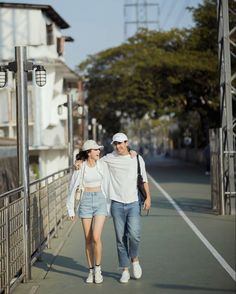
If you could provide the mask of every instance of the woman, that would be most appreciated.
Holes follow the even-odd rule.
[[[89,273],[86,282],[89,283],[103,283],[103,278],[101,268],[102,247],[101,236],[106,217],[108,214],[108,208],[109,200],[105,193],[106,192],[109,179],[109,173],[105,162],[99,161],[100,151],[104,147],[98,145],[94,140],[87,140],[82,147],[82,151],[77,155],[77,159],[84,160],[80,170],[75,170],[72,176],[69,188],[69,192],[67,202],[67,207],[69,216],[73,221],[75,217],[74,207],[76,190],[83,180],[84,192],[80,202],[78,213],[81,219],[84,232],[87,261],[89,268]]]

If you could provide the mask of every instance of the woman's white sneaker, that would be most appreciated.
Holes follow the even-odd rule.
[[[128,283],[129,279],[130,279],[130,275],[129,271],[125,270],[122,272],[122,274],[120,280],[121,283]]]
[[[101,271],[101,267],[99,266],[95,266],[95,283],[98,284],[103,282],[103,277]]]
[[[90,269],[88,276],[86,280],[86,283],[93,283],[94,279],[94,270],[92,269]]]
[[[133,269],[133,274],[135,279],[140,279],[142,275],[142,269],[140,265],[139,261],[136,261],[132,263]]]

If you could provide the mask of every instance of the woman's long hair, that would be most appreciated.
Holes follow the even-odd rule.
[[[80,160],[84,161],[88,159],[88,154],[90,150],[83,151],[81,150],[80,152],[76,154],[76,160]]]

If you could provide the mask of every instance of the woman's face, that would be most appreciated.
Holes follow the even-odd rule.
[[[100,149],[91,149],[88,154],[88,158],[91,159],[95,160],[95,161],[99,159],[100,157]]]

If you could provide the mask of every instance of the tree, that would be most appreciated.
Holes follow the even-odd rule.
[[[216,1],[208,0],[195,9],[191,8],[196,26],[190,30],[180,30],[174,29],[168,32],[161,32],[144,30],[140,31],[125,43],[117,47],[109,49],[92,56],[80,65],[80,70],[88,76],[89,80],[87,84],[89,108],[92,116],[96,117],[107,128],[108,134],[120,130],[120,121],[126,115],[133,120],[142,118],[147,112],[152,117],[157,118],[164,114],[173,114],[181,121],[185,119],[188,112],[197,112],[200,117],[200,130],[204,126],[212,126],[217,124],[219,120],[218,116],[219,112],[217,54]]]

